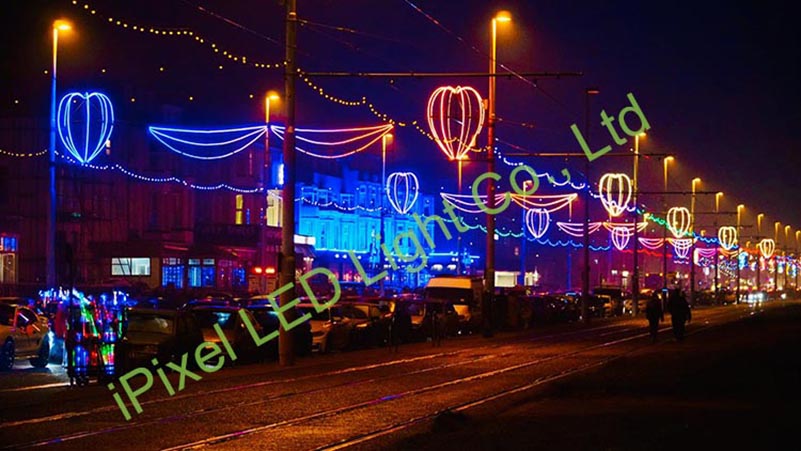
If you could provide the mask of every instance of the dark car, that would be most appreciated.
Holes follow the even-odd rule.
[[[380,310],[377,304],[365,302],[339,302],[338,305],[343,316],[350,319],[352,324],[351,341],[351,346],[359,346],[369,347],[384,344],[388,338],[391,318]]]
[[[194,303],[190,302],[185,309],[193,315],[202,332],[204,341],[219,344],[222,349],[221,338],[214,329],[214,325],[219,325],[226,339],[233,348],[239,361],[251,361],[262,360],[269,356],[269,346],[265,344],[259,347],[240,316],[240,310],[244,312],[258,337],[263,337],[267,335],[250,311],[241,306],[210,303]]]
[[[252,297],[246,302],[246,309],[250,311],[263,329],[263,334],[268,335],[281,327],[280,319],[274,310],[266,295],[261,295]],[[311,351],[313,338],[309,321],[305,321],[296,325],[291,329],[293,346],[295,354],[302,356],[308,355]],[[273,357],[277,357],[278,353],[278,339],[274,339],[266,344],[268,354]],[[299,318],[304,314],[296,306],[295,311],[295,318]]]
[[[351,341],[353,325],[351,319],[344,316],[339,306],[335,305],[318,312],[315,306],[310,303],[302,303],[297,306],[301,314],[310,314],[308,322],[311,328],[313,339],[313,348],[317,349],[320,353],[324,353],[334,350],[342,350],[347,348],[351,345]]]
[[[593,290],[593,295],[600,296],[609,296],[609,304],[606,312],[605,313],[606,316],[619,316],[623,314],[624,302],[626,295],[621,288],[613,287],[598,287]]]
[[[127,314],[127,319],[120,347],[119,355],[121,359],[122,367],[128,370],[144,365],[151,366],[151,360],[155,358],[164,363],[178,359],[184,353],[190,353],[190,362],[197,346],[203,342],[203,335],[193,316],[181,311],[143,308],[131,308]]]
[[[401,309],[405,309],[407,314],[411,319],[411,329],[410,333],[411,337],[424,340],[429,338],[433,338],[435,331],[441,336],[453,336],[458,334],[460,330],[460,316],[454,307],[454,303],[446,300],[427,299],[423,300],[414,300],[402,299],[394,302],[394,310]]]

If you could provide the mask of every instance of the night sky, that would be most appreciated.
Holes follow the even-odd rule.
[[[801,214],[796,202],[801,185],[800,139],[793,128],[799,121],[799,30],[796,19],[783,4],[735,5],[730,2],[688,2],[675,6],[639,2],[511,1],[299,0],[299,66],[308,71],[487,71],[490,19],[500,8],[511,11],[513,22],[499,30],[498,61],[517,71],[580,71],[584,76],[530,81],[502,78],[498,82],[497,112],[502,121],[497,130],[501,152],[515,151],[503,141],[534,152],[580,151],[569,128],[572,122],[584,126],[584,88],[597,86],[602,93],[592,99],[592,140],[594,149],[612,141],[599,122],[602,108],[612,115],[626,105],[626,93],[633,92],[652,127],[640,151],[675,154],[677,162],[671,166],[671,189],[689,191],[692,177],[702,177],[701,190],[726,192],[720,209],[731,210],[739,203],[746,204],[746,224],[759,212],[766,212],[769,233],[774,220],[800,228]],[[186,110],[182,126],[235,126],[262,121],[262,98],[267,89],[283,90],[281,71],[246,68],[185,37],[152,36],[108,23],[108,16],[142,26],[188,28],[227,49],[267,63],[283,60],[283,10],[277,1],[90,1],[97,15],[65,1],[6,2],[2,16],[3,68],[0,80],[0,117],[48,116],[49,108],[50,22],[62,16],[73,20],[76,32],[62,40],[59,51],[59,90],[104,90],[114,99],[119,122],[135,126],[162,123],[160,104],[173,104]],[[470,84],[486,94],[486,79],[360,79],[318,78],[313,81],[331,94],[351,100],[366,96],[381,111],[400,121],[424,120],[427,97],[438,84]],[[454,190],[455,169],[434,145],[411,127],[396,129],[395,149],[388,162],[391,170],[416,170],[429,193],[447,184]],[[297,111],[299,126],[330,127],[376,125],[381,122],[365,107],[345,107],[325,100],[299,82]],[[662,162],[654,158],[642,162],[641,190],[661,190]],[[525,160],[537,169],[580,168],[584,161]],[[602,159],[593,164],[601,170],[632,171],[630,158]],[[698,210],[712,210],[714,196],[700,196]],[[482,164],[468,166],[466,180],[483,171]],[[689,197],[674,196],[669,202],[689,206]],[[412,7],[411,3],[441,23],[440,27]],[[642,202],[658,206],[657,198]],[[615,150],[629,149],[631,142]]]

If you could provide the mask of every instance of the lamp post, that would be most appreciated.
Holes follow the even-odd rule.
[[[799,265],[798,263],[799,255],[797,250],[796,254],[795,271],[795,289],[798,290],[798,277],[799,269]],[[799,244],[801,241],[801,230],[797,230],[795,233],[796,241],[796,249],[798,249]]]
[[[57,192],[56,181],[56,125],[57,69],[58,38],[60,31],[68,31],[73,28],[68,21],[60,19],[53,22],[52,29],[52,61],[50,129],[49,144],[49,186],[48,195],[49,205],[47,217],[46,252],[46,282],[48,288],[54,288],[57,282],[56,277],[55,247],[56,229]]]
[[[779,277],[778,264],[779,242],[779,231],[782,224],[777,220],[774,224],[775,229],[774,236],[775,248],[773,256],[774,264],[774,291],[778,291],[779,287]]]
[[[667,273],[667,225],[663,229],[663,298],[666,297],[668,276]],[[668,185],[668,170],[669,162],[674,161],[674,156],[668,156],[663,160],[664,172],[663,170],[664,178],[663,192],[667,193]],[[667,216],[667,195],[663,193],[663,215]]]
[[[590,176],[590,162],[588,158],[585,164],[585,180],[586,186],[584,192],[583,251],[582,287],[581,310],[582,319],[585,324],[589,322],[589,303],[590,265],[589,232],[590,210],[589,206],[590,202],[591,179]],[[584,135],[588,146],[590,142],[589,124],[590,96],[599,94],[598,88],[587,88],[585,91],[585,112]]]
[[[762,256],[761,254],[761,250],[759,245],[757,245],[757,253],[756,276],[756,290],[761,291],[760,275],[761,267],[760,269]],[[762,218],[766,215],[763,213],[757,214],[757,231],[758,239],[761,235],[761,228]]]
[[[380,237],[386,242],[390,242],[385,235],[384,215],[385,199],[387,198],[388,192],[386,185],[386,154],[388,142],[392,140],[393,136],[388,133],[382,136],[382,189],[384,194],[381,198],[381,201],[379,205],[380,209]],[[376,272],[377,274],[384,270],[384,257],[383,253],[379,253],[379,267]],[[381,278],[380,283],[380,288],[381,296],[384,296],[384,286],[385,278]]]
[[[262,178],[262,206],[263,212],[260,223],[261,237],[261,245],[259,251],[260,268],[266,268],[268,265],[266,247],[266,235],[267,219],[269,204],[268,200],[269,196],[269,190],[272,186],[271,168],[272,160],[269,145],[270,130],[271,110],[271,102],[278,101],[279,97],[277,93],[273,91],[269,91],[265,96],[264,104],[265,112],[265,139],[264,143],[265,149],[263,157]],[[260,277],[260,287],[262,291],[267,291],[266,278],[266,274]]]
[[[488,109],[487,135],[488,143],[487,150],[488,172],[494,172],[494,151],[496,112],[496,81],[497,27],[498,23],[507,23],[511,21],[511,14],[507,11],[499,11],[491,21],[491,39],[489,69]],[[486,242],[485,277],[485,290],[487,294],[482,311],[484,326],[484,336],[493,336],[492,327],[491,310],[493,305],[495,269],[495,216],[487,213],[486,218],[487,231]],[[495,184],[491,181],[487,186],[487,205],[491,210],[495,205]]]
[[[719,249],[720,245],[715,247],[714,264],[715,264],[714,269],[715,301],[717,302],[719,298],[719,257]],[[722,192],[717,192],[715,196],[715,214],[714,227],[717,232],[717,216],[719,213],[719,209],[720,199],[724,193]]]
[[[638,220],[639,216],[638,207],[638,177],[639,155],[639,141],[641,137],[645,137],[645,133],[641,133],[635,136],[633,179],[634,205],[634,229],[633,238],[634,242],[633,249],[633,263],[632,286],[632,311],[634,316],[638,315],[639,311],[639,251],[639,243]]]
[[[696,184],[701,182],[700,178],[697,177],[692,180],[691,215],[690,225],[691,239],[690,264],[690,305],[694,305],[695,285],[695,233],[694,228],[695,222],[694,211],[695,213],[696,190]]]
[[[782,249],[782,255],[784,264],[782,273],[783,283],[783,288],[785,291],[788,283],[787,280],[788,271],[787,256],[786,254],[788,247],[789,242],[789,238],[791,227],[790,225],[785,225],[784,229],[785,235],[785,239],[784,246]]]
[[[740,237],[741,219],[741,211],[746,207],[742,204],[737,205],[737,218],[736,231],[738,243],[737,242],[736,265],[736,298],[735,303],[739,303],[740,299],[740,282],[741,284],[740,275],[740,258],[741,250],[739,242]]]
[[[526,235],[527,228],[525,223],[526,219],[526,209],[522,209],[521,222],[522,230],[520,253],[520,271],[519,282],[521,287],[525,287],[526,260],[527,244],[528,239]],[[526,179],[523,183],[523,191],[527,191],[529,184],[530,186],[533,182]],[[568,264],[568,266],[568,272],[570,269]]]

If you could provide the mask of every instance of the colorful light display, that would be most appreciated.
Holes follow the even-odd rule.
[[[578,238],[583,236],[584,225],[580,223],[557,222],[556,224],[558,228],[567,234]],[[602,224],[601,222],[589,222],[588,225],[588,233],[591,234],[599,230]]]
[[[668,242],[673,246],[676,257],[680,259],[686,259],[689,254],[689,250],[693,243],[693,239],[689,238],[675,238],[673,239],[669,238]]]
[[[462,87],[443,86],[436,89],[429,97],[427,112],[428,124],[435,141],[444,154],[451,160],[463,160],[468,152],[475,147],[476,140],[482,129],[484,121],[484,108],[481,96],[474,88],[468,86]]]
[[[548,210],[538,208],[527,210],[525,217],[526,228],[535,239],[541,239],[549,229],[550,217]]]
[[[632,186],[631,179],[626,174],[618,173],[607,173],[602,176],[598,185],[598,191],[603,206],[611,217],[617,217],[626,211],[632,197]]]
[[[151,135],[172,151],[190,158],[205,160],[215,160],[230,157],[242,151],[254,143],[266,133],[266,126],[257,126],[226,129],[182,129],[150,126],[148,129]]]
[[[651,238],[639,237],[638,239],[641,245],[650,250],[656,250],[660,248],[664,245],[664,239],[660,238]]]
[[[74,92],[64,95],[59,103],[57,114],[57,131],[64,148],[81,164],[88,164],[98,156],[109,141],[113,130],[114,120],[113,106],[110,100],[106,95],[97,92],[83,93]]]
[[[396,172],[388,175],[385,191],[391,206],[400,214],[407,214],[413,207],[418,197],[419,182],[417,177],[414,173],[408,172]]]
[[[611,232],[611,239],[613,244],[615,248],[622,251],[628,244],[632,235],[632,229],[625,227],[614,227]]]
[[[691,215],[689,210],[684,207],[671,207],[666,216],[666,223],[669,231],[673,234],[676,239],[681,238],[687,235],[690,229],[691,223]]]
[[[725,226],[718,229],[718,241],[721,247],[727,251],[733,249],[737,243],[737,228],[730,226]]]

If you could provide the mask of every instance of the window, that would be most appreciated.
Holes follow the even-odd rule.
[[[244,223],[243,216],[243,195],[238,193],[235,197],[235,225],[241,225]]]
[[[189,259],[188,282],[188,287],[212,287],[216,286],[215,281],[216,269],[214,265],[215,263],[215,259],[202,259],[203,265],[200,265],[200,259]]]
[[[183,288],[184,272],[184,266],[181,264],[183,259],[172,257],[162,258],[162,286],[167,286],[171,284],[176,288]]]
[[[111,263],[111,274],[117,276],[150,276],[150,258],[112,258]]]

